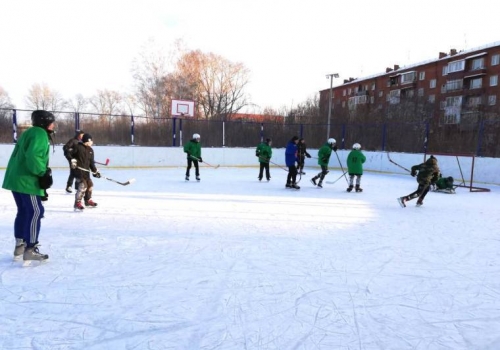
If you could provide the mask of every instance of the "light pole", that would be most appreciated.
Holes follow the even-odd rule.
[[[331,138],[330,137],[330,125],[331,115],[332,99],[333,79],[334,78],[339,78],[339,74],[338,73],[335,73],[326,75],[327,80],[329,77],[330,79],[330,85],[329,100],[329,104],[327,124],[327,139]]]

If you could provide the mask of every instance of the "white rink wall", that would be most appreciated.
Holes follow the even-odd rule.
[[[94,146],[96,160],[102,162],[110,158],[109,168],[182,167],[186,166],[186,156],[181,147],[151,147],[129,146]],[[255,147],[251,148],[202,148],[202,159],[213,165],[219,165],[223,167],[241,167],[258,166],[258,162],[255,156]],[[500,175],[498,171],[500,167],[500,158],[475,158],[474,177],[474,185],[479,186],[486,183],[500,185]],[[461,179],[460,169],[461,167],[464,180],[470,180],[471,158],[459,157],[460,167],[455,157],[436,155],[443,175]],[[393,164],[389,160],[386,152],[364,152],[367,158],[363,170],[398,174],[407,174],[407,172]],[[390,156],[393,161],[409,169],[412,165],[421,163],[424,159],[422,154],[391,153]],[[69,166],[63,155],[62,145],[55,145],[55,152],[51,153],[50,166],[54,168],[63,168]],[[0,169],[5,169],[14,146],[13,144],[0,144]],[[284,156],[284,148],[273,148],[273,156],[271,161],[285,167]],[[346,160],[349,150],[339,150],[337,153],[344,169],[346,166]],[[330,160],[330,169],[341,169],[337,157],[333,154]],[[317,159],[306,159],[306,168],[317,167]],[[317,157],[317,149],[307,149],[313,157]]]

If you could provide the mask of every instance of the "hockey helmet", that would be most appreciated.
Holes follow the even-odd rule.
[[[34,126],[43,127],[41,128],[47,129],[47,128],[51,123],[55,122],[55,116],[50,112],[43,110],[35,110],[34,112],[33,110],[31,117],[33,127]]]
[[[194,133],[192,138],[195,139],[200,139],[200,135],[198,133]]]
[[[333,138],[329,138],[327,142],[327,143],[331,145],[335,145],[336,144],[336,140]]]
[[[361,149],[361,145],[358,143],[354,143],[352,147],[354,150],[359,150]]]

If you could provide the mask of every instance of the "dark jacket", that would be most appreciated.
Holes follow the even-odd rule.
[[[98,171],[95,165],[94,156],[94,152],[91,146],[87,146],[80,141],[77,145],[73,150],[71,154],[72,158],[77,160],[77,167],[74,171],[76,177],[81,178],[83,177],[88,178],[90,174],[86,171],[77,168],[78,167],[92,171],[94,173]]]
[[[411,171],[411,175],[413,176],[417,175],[417,182],[422,185],[429,185],[433,182],[437,181],[440,172],[439,168],[437,164],[437,159],[431,156],[427,161],[418,165],[412,166]]]
[[[71,161],[72,157],[71,158],[71,153],[72,153],[74,148],[78,145],[79,141],[78,136],[75,136],[75,137],[69,140],[63,147],[64,156],[69,160],[67,161]]]
[[[307,151],[307,147],[305,141],[303,144],[300,140],[297,145],[298,149],[298,155],[301,160],[304,160],[305,158],[306,157],[311,158],[311,156]]]
[[[296,143],[292,140],[290,140],[287,144],[285,152],[285,162],[287,167],[294,166],[297,160],[297,147]]]

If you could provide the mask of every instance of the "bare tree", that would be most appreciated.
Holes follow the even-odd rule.
[[[47,84],[43,83],[41,84],[35,83],[30,87],[28,94],[25,98],[26,105],[32,109],[41,109],[53,111],[59,111],[65,108],[66,102],[58,91],[49,88]]]
[[[77,112],[85,112],[89,104],[89,99],[84,97],[82,94],[77,94],[72,98],[68,99],[66,105],[67,107],[72,109],[72,111]]]
[[[101,114],[110,115],[120,114],[123,108],[122,103],[122,96],[119,92],[111,90],[98,90],[96,95],[90,98],[89,103],[93,108],[93,112]]]

